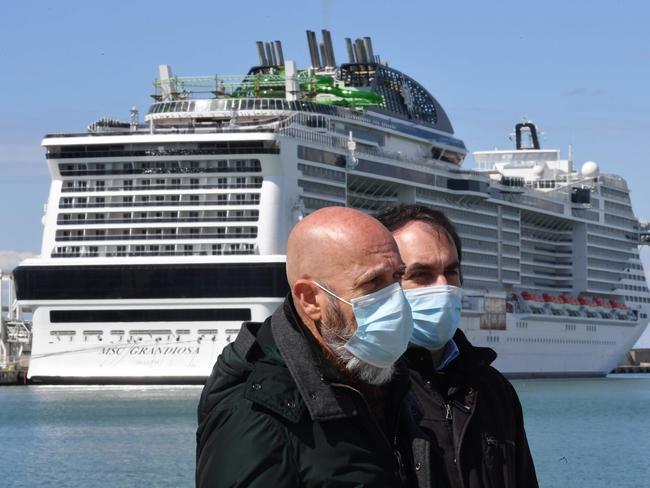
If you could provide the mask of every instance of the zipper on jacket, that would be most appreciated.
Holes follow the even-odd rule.
[[[451,421],[453,417],[452,414],[452,407],[451,402],[449,402],[443,404],[445,408],[445,419]]]
[[[344,388],[352,391],[359,395],[365,405],[367,410],[381,437],[382,436],[393,453],[397,464],[399,477],[403,485],[407,480],[406,473],[401,454],[397,446],[397,435],[394,436],[394,441],[392,445],[390,441],[383,431],[379,423],[375,418],[366,399],[360,391],[353,387],[345,384],[331,382],[333,383],[329,383],[331,386]],[[399,414],[396,419],[396,424],[399,420]]]

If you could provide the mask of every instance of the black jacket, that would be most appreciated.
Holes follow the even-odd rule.
[[[453,338],[461,354],[439,372],[435,372],[430,353],[423,348],[410,348],[405,355],[412,372],[413,390],[425,413],[421,423],[431,439],[432,471],[434,476],[433,485],[437,487],[468,488],[526,488],[538,486],[536,475],[524,428],[522,410],[516,392],[508,380],[489,364],[497,357],[493,349],[473,346],[459,329]]]
[[[386,403],[387,435],[372,415],[363,396],[326,363],[313,338],[297,318],[290,299],[262,324],[245,323],[235,342],[223,350],[203,390],[198,410],[196,483],[198,487],[283,487],[316,486],[359,487],[430,486],[429,441],[413,422],[414,415],[421,417],[410,391],[409,371],[404,364],[387,387]]]

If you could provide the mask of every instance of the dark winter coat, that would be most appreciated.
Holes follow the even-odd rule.
[[[423,416],[417,409],[410,388],[409,372],[405,366],[397,371],[387,389],[385,418],[388,432],[380,428],[363,396],[339,373],[327,364],[313,338],[298,319],[289,298],[264,324],[245,323],[235,342],[225,348],[204,388],[198,410],[196,483],[198,487],[353,487],[430,486],[429,442],[413,421],[414,416]]]
[[[431,439],[433,486],[459,488],[526,488],[538,486],[535,470],[525,433],[521,406],[514,388],[505,377],[490,365],[497,356],[491,348],[474,347],[460,330],[453,336],[461,354],[440,371],[436,372],[429,352],[421,348],[410,348],[405,356],[412,371],[413,390],[425,414],[420,423]]]

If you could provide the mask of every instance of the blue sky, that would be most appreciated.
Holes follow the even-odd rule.
[[[650,198],[646,186],[650,179],[650,123],[646,114],[650,113],[650,3],[642,1],[552,1],[539,2],[503,1],[329,1],[221,2],[135,1],[129,2],[28,1],[3,3],[0,44],[0,252],[39,252],[42,212],[50,183],[40,142],[44,133],[80,131],[102,115],[125,119],[132,104],[145,113],[159,64],[168,63],[177,75],[241,74],[257,61],[254,41],[282,39],[285,57],[305,66],[309,61],[304,29],[330,28],[338,60],[345,59],[344,37],[370,36],[381,58],[419,81],[443,104],[455,129],[470,150],[510,147],[509,132],[525,116],[536,122],[543,132],[542,145],[566,151],[572,143],[576,162],[597,161],[604,172],[621,174],[629,183],[636,215],[650,219]]]

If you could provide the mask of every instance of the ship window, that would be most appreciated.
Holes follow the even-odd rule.
[[[346,156],[344,155],[299,145],[298,148],[298,158],[305,160],[342,167],[346,167]]]
[[[487,189],[487,185],[485,182],[472,180],[458,179],[448,179],[447,184],[447,188],[452,190],[461,191],[466,191],[485,192]]]
[[[201,321],[205,322],[214,321],[246,321],[251,319],[250,309],[241,308],[231,309],[164,309],[108,310],[67,310],[50,312],[50,323],[72,323],[135,322],[168,322]],[[136,329],[128,332],[132,335],[171,335],[173,331],[165,329],[148,330]],[[125,330],[110,330],[112,335],[124,335]],[[103,334],[101,330],[94,331],[84,331],[84,334]],[[190,330],[177,330],[176,334],[189,334]],[[218,333],[211,329],[209,334]]]

